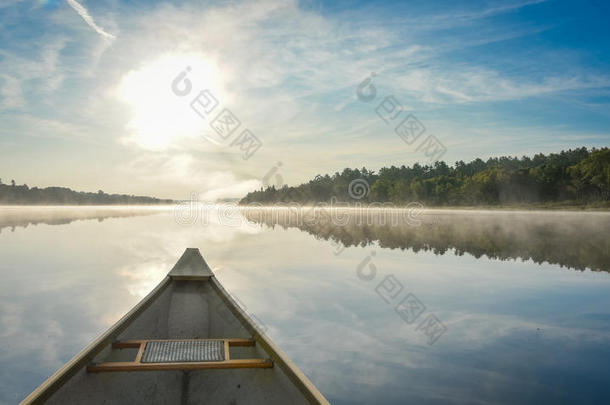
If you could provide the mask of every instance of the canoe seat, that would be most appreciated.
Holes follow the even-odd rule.
[[[105,362],[88,365],[87,371],[93,373],[101,372],[171,370],[219,369],[240,368],[270,368],[274,366],[270,359],[231,359],[229,347],[234,346],[254,346],[255,341],[247,339],[184,339],[182,340],[131,340],[113,343],[113,349],[137,348],[138,352],[134,361],[112,362]]]
[[[201,340],[199,341],[152,341],[147,343],[141,360],[142,363],[159,363],[190,362],[225,361],[225,353],[224,342],[219,340]]]

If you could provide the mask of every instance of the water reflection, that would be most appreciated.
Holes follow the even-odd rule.
[[[376,210],[363,213],[347,209],[335,214],[328,209],[299,211],[295,209],[258,209],[243,209],[243,215],[249,220],[269,227],[298,228],[319,238],[339,243],[344,246],[366,246],[376,242],[382,248],[422,251],[431,251],[440,256],[450,252],[460,256],[468,253],[477,258],[484,257],[503,260],[514,259],[532,260],[537,263],[549,263],[580,270],[610,271],[610,213],[576,213],[517,211],[470,211],[424,210],[416,222],[406,220],[394,210]]]
[[[521,219],[516,213],[426,212],[419,227],[365,224],[346,226],[343,234],[328,225],[297,224],[271,217],[266,220],[245,213],[254,222],[238,221],[226,210],[212,210],[189,224],[178,224],[171,210],[148,216],[146,209],[133,208],[98,214],[103,221],[75,219],[96,218],[85,207],[59,216],[65,225],[17,227],[15,231],[0,234],[0,404],[14,404],[129,310],[166,274],[186,247],[198,247],[224,286],[265,325],[270,336],[334,404],[537,403],[610,402],[610,376],[607,365],[610,354],[610,275],[603,272],[561,270],[557,265],[518,260],[512,261],[490,260],[485,256],[504,258],[537,256],[539,260],[581,264],[593,267],[592,261],[560,252],[544,251],[552,242],[536,241],[549,236],[559,243],[557,250],[577,251],[560,240],[571,241],[598,258],[599,269],[608,270],[605,245],[598,235],[607,227],[607,216],[595,214],[588,218],[578,214],[525,214]],[[387,275],[393,275],[404,287],[403,293],[412,292],[447,326],[447,331],[432,347],[414,325],[405,323],[375,289]],[[373,252],[377,276],[368,282],[358,277],[357,267]],[[48,213],[21,211],[21,224],[48,217]],[[338,255],[330,242],[335,240],[344,248]],[[459,250],[460,255],[439,253]],[[518,232],[539,232],[532,236]]]
[[[35,207],[33,206],[0,206],[0,234],[3,228],[10,228],[14,232],[17,227],[26,228],[31,225],[45,224],[50,225],[64,225],[75,221],[96,219],[100,222],[109,218],[115,218],[128,217],[158,214],[172,208],[165,206],[135,207],[117,206],[104,207],[100,206],[87,206],[83,207],[63,206]]]

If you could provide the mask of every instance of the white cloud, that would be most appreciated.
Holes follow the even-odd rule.
[[[26,57],[0,49],[0,71],[8,73],[0,74],[0,78],[3,82],[0,86],[0,110],[7,109],[16,109],[26,107],[28,103],[25,93],[29,86],[35,85],[34,92],[39,96],[45,96],[60,88],[65,76],[59,67],[59,57],[67,42],[65,38],[48,39],[36,54],[30,57]]]
[[[94,19],[90,16],[86,8],[79,3],[75,0],[66,0],[69,5],[82,17],[85,22],[99,34],[106,38],[115,39],[114,35],[110,34],[105,31],[95,23]]]
[[[251,174],[245,174],[241,176],[234,174],[230,164],[221,160],[206,160],[191,152],[166,151],[140,154],[137,158],[117,168],[116,173],[121,175],[124,182],[119,188],[126,190],[143,189],[154,189],[159,190],[154,194],[179,199],[189,199],[193,193],[202,201],[213,201],[219,198],[231,197],[232,198],[243,197],[247,192],[260,187],[262,183]]]
[[[2,82],[0,86],[0,110],[9,109],[19,108],[25,106],[25,101],[23,95],[22,89],[19,80],[13,77],[6,75],[2,75],[0,78],[2,78]]]
[[[8,137],[12,136],[41,138],[54,139],[61,139],[73,141],[77,140],[90,142],[91,140],[87,135],[87,129],[77,124],[60,120],[43,118],[25,113],[13,116],[5,120],[6,125],[0,126],[0,135]]]
[[[201,194],[201,199],[204,201],[214,201],[219,198],[241,198],[249,192],[259,188],[262,184],[260,180],[253,179],[240,181],[236,179],[232,172],[214,172],[206,176],[206,184],[207,188]]]
[[[496,71],[472,66],[462,66],[458,69],[435,70],[429,69],[418,69],[407,73],[396,79],[402,90],[424,102],[446,104],[459,103],[515,100],[546,95],[567,91],[574,91],[598,88],[610,86],[610,79],[603,76],[589,75],[551,76],[537,81],[527,78],[521,80],[509,78]]]

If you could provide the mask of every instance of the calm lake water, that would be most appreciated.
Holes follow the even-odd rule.
[[[0,208],[0,404],[17,403],[139,301],[165,276],[186,247],[198,247],[223,284],[333,404],[610,403],[610,214],[476,211],[426,211],[413,221],[400,215],[394,224],[375,213],[364,220],[344,211],[339,224],[323,215],[314,222],[275,210],[242,212],[250,221],[222,210],[200,211],[196,217],[178,216],[169,208]]]

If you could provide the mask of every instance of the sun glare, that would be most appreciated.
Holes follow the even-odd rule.
[[[222,83],[216,64],[200,55],[184,54],[180,55],[166,55],[124,75],[118,87],[118,98],[130,107],[131,117],[127,125],[130,135],[128,140],[146,149],[157,150],[167,149],[172,143],[181,138],[195,137],[203,131],[207,122],[190,108],[189,104],[203,89],[209,89],[218,100],[222,102]],[[188,94],[179,95],[172,91],[172,83],[182,72],[186,72],[185,78],[192,84]]]

